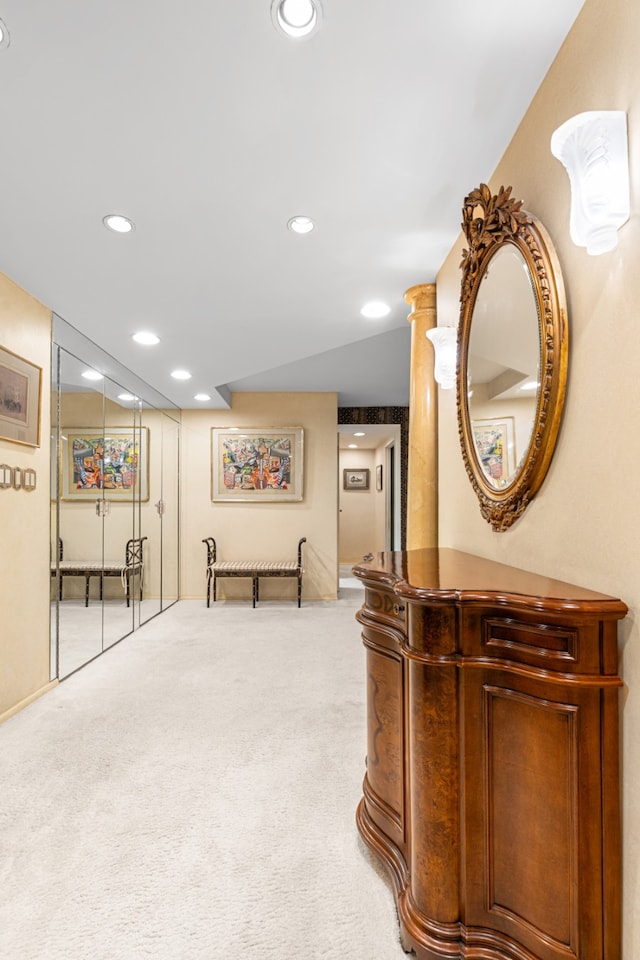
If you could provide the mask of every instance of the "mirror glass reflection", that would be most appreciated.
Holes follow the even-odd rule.
[[[180,426],[174,414],[163,410],[162,417],[162,483],[160,508],[162,524],[162,577],[161,590],[162,608],[163,610],[179,599],[179,507],[179,452]]]
[[[90,365],[55,344],[52,359],[51,585],[51,675],[63,678],[87,663],[178,599],[178,474],[179,410],[165,412],[139,398],[130,387],[105,376],[89,380]]]
[[[146,463],[146,482],[136,505],[135,527],[137,536],[140,540],[144,565],[143,572],[143,589],[138,595],[136,605],[136,627],[146,622],[161,611],[161,574],[162,518],[156,505],[161,498],[162,482],[162,440],[161,413],[150,404],[140,400],[138,406],[136,420],[136,429],[143,458]]]
[[[468,405],[476,457],[486,483],[493,489],[500,490],[510,485],[517,477],[520,464],[525,460],[532,439],[536,415],[541,361],[540,324],[534,285],[528,265],[518,247],[508,243],[499,247],[489,262],[479,286],[471,320],[467,361]]]

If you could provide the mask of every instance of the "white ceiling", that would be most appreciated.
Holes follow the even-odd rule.
[[[0,0],[0,16],[10,31],[10,46],[0,50],[2,205],[0,219],[0,269],[180,407],[194,407],[196,391],[211,393],[211,407],[225,407],[229,390],[336,390],[342,405],[408,404],[409,327],[403,293],[412,284],[432,281],[458,233],[463,196],[491,174],[584,1],[447,0],[436,5],[422,0],[325,0],[322,27],[311,39],[296,43],[278,34],[271,21],[269,0],[109,0]],[[135,221],[136,231],[124,237],[105,230],[101,219],[108,213],[122,213]],[[358,314],[362,303],[371,298],[386,300],[393,308],[385,320],[365,320]],[[296,213],[314,217],[318,228],[307,236],[292,235],[285,223]],[[129,337],[138,329],[153,329],[162,340],[154,349],[137,346]],[[191,370],[193,379],[182,384],[169,377],[176,365]]]
[[[340,450],[345,450],[355,443],[357,450],[374,450],[394,439],[398,439],[400,434],[400,426],[391,424],[339,424],[338,429],[338,445]],[[358,437],[358,433],[365,434]]]

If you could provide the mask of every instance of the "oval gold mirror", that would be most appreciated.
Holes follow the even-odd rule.
[[[460,323],[458,337],[457,399],[459,433],[464,462],[483,515],[496,531],[506,530],[520,516],[541,485],[548,469],[558,435],[566,387],[568,347],[566,305],[561,271],[551,242],[542,225],[512,197],[510,186],[493,195],[487,185],[482,184],[464,199],[462,226],[469,246],[463,251]]]

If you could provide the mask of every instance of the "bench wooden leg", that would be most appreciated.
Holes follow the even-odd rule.
[[[252,580],[253,589],[252,592],[253,607],[255,608],[258,597],[259,588],[258,585],[258,577],[253,575]]]
[[[300,576],[298,576],[298,580],[297,593],[298,602],[297,604],[299,609],[301,606],[301,596],[302,584],[302,580]]]
[[[213,601],[216,602],[217,596],[217,589],[216,576],[214,572],[213,577]]]
[[[88,607],[89,599],[89,590],[90,576],[88,573],[85,577],[85,606]]]

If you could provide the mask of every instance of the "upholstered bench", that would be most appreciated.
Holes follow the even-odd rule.
[[[61,602],[63,598],[63,583],[65,577],[85,577],[85,606],[89,605],[89,586],[91,577],[98,577],[100,581],[99,594],[99,599],[103,600],[103,585],[105,577],[120,577],[126,598],[126,604],[130,607],[131,589],[131,579],[137,574],[139,578],[140,601],[142,598],[144,565],[142,547],[146,537],[130,539],[126,544],[124,564],[120,561],[98,561],[64,560],[63,540],[59,539],[58,544],[58,562],[51,562],[51,578],[59,576],[58,598]]]
[[[303,574],[302,559],[302,546],[306,541],[305,537],[301,538],[298,544],[297,555],[297,560],[269,561],[257,561],[235,560],[223,561],[217,560],[217,550],[216,541],[212,536],[202,540],[207,547],[207,607],[210,607],[211,595],[216,602],[216,579],[219,577],[252,578],[252,604],[254,608],[259,600],[259,579],[263,577],[286,577],[297,578],[297,606],[301,607],[302,578]]]

